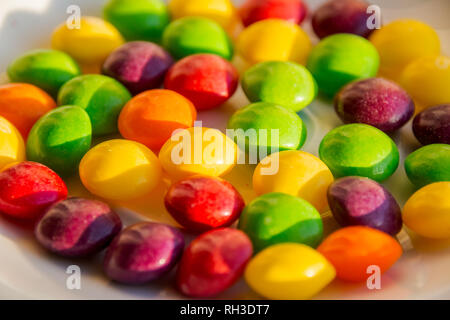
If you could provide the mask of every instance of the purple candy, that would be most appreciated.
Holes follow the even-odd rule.
[[[422,145],[435,144],[450,144],[450,104],[446,104],[428,108],[415,116],[413,123],[413,133]]]
[[[35,231],[35,235],[39,243],[47,249],[61,256],[74,257],[81,257],[90,255],[98,252],[108,245],[113,238],[120,232],[122,225],[120,218],[108,205],[100,201],[77,198],[70,198],[59,202],[50,207],[45,213],[36,226]]]
[[[395,236],[401,230],[402,226],[401,210],[398,204],[392,195],[380,184],[368,178],[358,177],[345,177],[335,181],[329,188],[328,193],[328,200],[330,208],[336,221],[343,226],[359,225],[371,227],[385,232]]]
[[[157,88],[161,86],[166,73],[173,63],[173,57],[161,47],[153,43],[144,41],[136,41],[126,43],[111,53],[103,64],[102,73],[114,78],[123,84],[134,95],[147,90]]]
[[[131,226],[123,230],[113,241],[107,251],[104,262],[104,269],[107,276],[116,281],[129,284],[142,284],[157,279],[172,269],[180,258],[184,247],[184,239],[182,233],[177,229],[167,225],[157,223],[143,222]]]
[[[382,78],[370,78],[353,82],[345,86],[337,95],[334,102],[335,109],[338,115],[344,123],[362,123],[371,125],[385,132],[390,132],[400,129],[413,116],[415,108],[414,103],[408,94],[399,86],[393,82]]]

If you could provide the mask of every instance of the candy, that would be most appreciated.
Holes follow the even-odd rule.
[[[261,20],[270,19],[281,19],[292,23],[299,24],[307,17],[307,8],[305,4],[302,0],[248,0],[240,7],[239,12],[243,23],[246,27]]]
[[[0,171],[9,165],[16,162],[21,162],[25,160],[25,145],[22,137],[18,130],[7,120],[0,115]]]
[[[268,193],[257,198],[250,203],[244,210],[239,221],[239,228],[247,234],[252,241],[255,252],[276,244],[288,242],[295,243],[301,243],[313,247],[317,246],[321,242],[323,231],[323,225],[320,215],[314,207],[306,201],[302,199],[288,194],[280,193]]]
[[[185,58],[176,63],[169,71],[166,76],[164,84],[165,88],[176,91],[193,102],[197,110],[205,110],[215,108],[226,102],[233,95],[237,88],[239,75],[237,71],[231,63],[224,59],[216,55],[210,54],[197,54]]]
[[[170,21],[170,17],[166,4],[161,0],[110,0],[105,6],[103,12],[105,19],[115,26],[127,41],[140,40],[144,40],[156,42],[160,41],[164,30]]]
[[[256,193],[259,195],[271,192],[280,192],[285,193],[302,198],[310,203],[321,213],[328,209],[327,197],[326,193],[329,186],[333,181],[333,175],[325,164],[318,158],[306,152],[300,151],[285,151],[273,154],[262,160],[257,166],[253,175],[253,187]]]
[[[348,124],[336,128],[330,131],[323,139],[320,145],[319,150],[320,157],[327,165],[333,173],[336,178],[346,176],[360,176],[370,178],[379,182],[384,180],[391,176],[397,168],[399,163],[399,152],[395,144],[390,137],[381,131],[371,126],[363,124]]]
[[[446,239],[450,238],[450,182],[437,182],[428,185],[420,189],[409,198],[403,209],[402,215],[405,225],[416,233],[427,238],[438,239]]]
[[[36,122],[30,132],[26,145],[27,159],[44,164],[61,175],[66,176],[76,171],[79,163],[81,159],[91,146],[92,130],[88,114],[82,108],[75,106],[63,106],[55,109],[46,114]]]
[[[289,150],[296,150],[302,147],[307,136],[306,128],[301,118],[293,111],[273,103],[263,102],[259,102],[250,105],[239,110],[230,118],[227,128],[234,130],[234,137],[236,142],[241,149],[258,156],[261,159],[274,152]]]
[[[116,234],[120,232],[122,225],[120,218],[108,205],[100,201],[77,198],[70,198],[59,202],[50,207],[39,221],[35,228],[35,236],[38,242],[44,247],[50,251],[62,256],[71,257],[85,257],[100,251],[109,244]]]
[[[242,86],[245,93],[251,102],[255,102],[260,101],[278,104],[298,112],[310,104],[315,98],[317,94],[317,85],[314,79],[308,70],[304,67],[295,63],[279,61],[263,62],[254,66],[245,72],[242,81]]]
[[[198,17],[185,17],[174,21],[165,29],[163,36],[163,45],[177,60],[193,54],[202,53],[207,53],[216,54],[230,61],[233,55],[233,47],[231,41],[226,33],[219,24],[210,19]]]
[[[133,41],[125,44],[114,51],[110,54],[104,63],[102,69],[102,73],[116,79],[129,89],[132,94],[137,94],[150,89],[159,88],[163,82],[164,77],[173,62],[172,57],[161,47],[153,43],[141,41]]]
[[[42,89],[54,97],[57,95],[58,91],[63,84],[80,74],[80,70],[77,64],[70,56],[63,52],[55,50],[41,49],[29,51],[14,61],[10,64],[7,71],[9,78],[12,82],[23,82],[32,84]]]
[[[370,42],[363,38],[352,34],[336,34],[325,38],[313,49],[307,63],[307,67],[313,75],[317,82],[320,90],[328,96],[332,97],[345,85],[352,81],[366,78],[373,77],[377,74],[379,63],[379,56],[375,48]]]
[[[159,182],[161,177],[161,167],[157,158],[153,152],[143,145],[133,141],[119,139],[115,139],[100,143],[87,152],[80,162],[79,168],[79,172],[82,183],[91,193],[107,199],[118,200],[127,200],[140,197],[152,191]]]
[[[10,83],[12,84],[0,85],[0,115],[12,123],[22,135],[24,139],[26,139],[31,128],[36,121],[44,114],[56,107],[55,101],[44,91],[33,85],[22,83]]]
[[[68,193],[67,188],[63,180],[53,171],[44,165],[34,162],[26,161],[10,167],[0,173],[0,212],[15,218],[28,219],[35,219],[49,206],[58,201],[66,198]]]
[[[234,229],[224,228],[210,231],[199,236],[188,246],[182,257],[177,273],[177,288],[184,294],[191,297],[209,297],[214,296],[222,292],[235,283],[241,276],[247,263],[252,255],[252,244],[248,237],[241,231]]]
[[[413,122],[413,131],[416,138],[424,145],[436,143],[450,144],[450,104],[446,104],[444,105],[435,106],[427,109],[416,115]]]
[[[184,247],[184,238],[180,231],[170,226],[162,224],[147,222],[142,222],[133,225],[123,230],[113,241],[107,251],[104,260],[104,270],[107,276],[112,279],[119,282],[129,284],[141,284],[155,280],[167,273],[173,268],[180,258]]]
[[[311,50],[312,44],[307,34],[298,25],[279,19],[267,19],[255,23],[245,29],[240,34],[237,40],[236,49],[244,60],[251,65],[266,61],[293,61],[304,65]]]
[[[163,168],[172,178],[180,179],[199,174],[209,176],[222,176],[231,170],[235,165],[237,158],[237,146],[231,139],[218,130],[204,127],[192,127],[180,131],[172,136],[162,147],[159,154],[159,158]]]
[[[330,283],[335,278],[335,271],[332,265],[319,253],[315,250],[305,245],[292,243],[285,243],[272,246],[259,253],[249,262],[245,271],[245,277],[246,281],[251,288],[261,295],[267,298],[277,300],[294,300],[309,299],[315,295]]]
[[[192,127],[196,118],[196,110],[190,101],[174,91],[161,89],[156,89],[143,92],[131,99],[123,109],[119,117],[119,130],[122,136],[127,139],[136,141],[141,143],[152,149],[159,149],[171,136],[174,130]]]
[[[412,96],[420,110],[433,106],[441,104],[445,104],[450,102],[450,92],[448,89],[450,85],[450,57],[440,56],[434,57],[425,57],[414,61],[405,68],[400,79],[402,85]]]
[[[415,108],[414,103],[406,92],[399,86],[395,83],[382,78],[371,78],[353,82],[345,86],[337,95],[334,102],[335,109],[338,115],[344,123],[363,123],[371,125],[385,132],[391,132],[400,129],[413,116]]]
[[[382,274],[386,271],[399,259],[402,254],[402,248],[398,242],[391,236],[381,231],[363,226],[351,226],[336,231],[327,237],[318,248],[318,251],[333,265],[336,270],[337,278],[347,281],[355,282],[366,281],[371,274],[369,266],[377,266]]]
[[[405,160],[404,164],[406,173],[410,181],[415,185],[419,187],[435,182],[444,181],[450,181],[450,145],[444,144],[432,144],[423,147],[410,154]]]
[[[314,13],[312,17],[312,24],[315,34],[321,39],[333,34],[346,33],[358,35],[364,37],[368,37],[373,30],[368,28],[371,15],[368,11],[369,4],[365,1],[361,0],[329,0],[320,6]]]
[[[167,210],[174,218],[179,223],[189,231],[196,232],[203,232],[214,228],[227,227],[231,225],[240,215],[245,205],[244,200],[236,189],[228,182],[219,178],[198,176],[182,180],[172,185],[165,196],[165,206]]]
[[[370,40],[374,45],[379,53],[380,57],[380,68],[379,73],[381,76],[396,80],[407,65],[417,59],[423,57],[436,55],[440,54],[440,41],[436,31],[426,24],[416,20],[408,19],[400,19],[383,26],[381,29],[377,30],[370,36]]]
[[[58,105],[75,105],[84,109],[89,116],[92,126],[92,134],[98,136],[117,132],[117,121],[119,114],[123,107],[131,97],[130,92],[118,82],[112,78],[101,75],[96,75],[90,74],[76,77],[64,84],[58,95]]]
[[[358,225],[366,226],[383,231],[392,235],[396,235],[402,229],[401,209],[393,196],[381,185],[371,179],[359,177],[345,177],[337,180],[332,184],[328,190],[328,202],[334,217],[339,224],[343,226]]]

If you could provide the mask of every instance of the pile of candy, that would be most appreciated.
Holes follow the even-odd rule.
[[[361,0],[331,0],[311,13],[313,30],[321,41],[315,46],[300,26],[309,11],[303,0],[248,0],[237,10],[229,0],[171,0],[167,6],[160,0],[109,0],[104,9],[104,18],[82,17],[80,28],[70,28],[64,23],[53,32],[52,48],[29,51],[11,63],[7,71],[11,83],[0,86],[0,212],[9,217],[34,221],[36,241],[56,254],[72,258],[93,255],[107,247],[103,267],[108,278],[127,284],[140,284],[161,278],[177,265],[176,288],[189,297],[212,297],[224,291],[244,275],[249,286],[263,297],[275,299],[309,299],[336,278],[346,281],[366,281],[368,267],[374,265],[386,272],[400,257],[403,249],[395,238],[404,225],[420,236],[438,239],[450,238],[450,57],[441,56],[440,41],[435,31],[424,23],[407,19],[394,21],[377,30],[368,29],[368,3]],[[173,182],[164,199],[166,209],[185,231],[199,235],[185,248],[184,234],[175,227],[155,222],[142,222],[123,229],[120,217],[103,201],[70,197],[64,179],[78,173],[84,188],[105,201],[128,200],[151,194],[166,174]],[[306,125],[297,113],[311,104],[319,92],[325,97],[334,97],[335,111],[345,124],[327,133],[318,148],[320,159],[300,149],[308,136]],[[408,178],[418,189],[402,209],[389,191],[380,184],[396,171],[400,161],[398,148],[389,135],[408,124],[412,118],[413,133],[424,146],[407,156],[404,165]],[[218,130],[193,126],[199,112],[219,107],[233,96],[240,83],[251,104],[237,111],[229,120],[228,127],[242,133],[251,128],[256,134],[255,140],[244,136],[228,137]],[[234,186],[219,177],[233,169],[240,152],[253,149],[260,155],[253,176],[253,189],[259,196],[247,204]],[[195,146],[206,152],[214,139],[222,141],[223,150],[215,150],[213,163],[204,160],[180,162],[173,158],[182,137],[188,137],[187,158],[195,158]],[[343,227],[324,238],[321,214],[330,209],[336,221]],[[105,140],[91,148],[92,139],[119,132],[124,139]],[[261,129],[279,131],[279,139],[268,142]],[[240,76],[233,59],[237,55],[246,65]],[[271,175],[265,172],[277,160],[278,170]]]

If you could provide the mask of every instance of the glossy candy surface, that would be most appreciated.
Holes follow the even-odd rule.
[[[252,255],[252,244],[248,237],[241,231],[229,228],[224,228],[206,232],[193,240],[184,253],[178,268],[177,275],[177,288],[184,294],[190,297],[212,297],[222,292],[235,283],[243,273],[246,265]]]
[[[310,72],[304,67],[293,62],[273,61],[268,61],[256,65],[246,71],[243,76],[242,81],[243,90],[250,101],[255,102],[261,101],[275,103],[298,112],[310,104],[316,97],[318,88],[316,83]]]
[[[184,247],[184,240],[183,236],[179,230],[170,226],[162,224],[149,222],[141,222],[126,228],[113,240],[106,253],[104,260],[104,270],[107,276],[111,279],[122,283],[131,284],[141,284],[158,279],[173,268],[180,258]]]
[[[180,59],[193,54],[202,53],[207,53],[216,54],[230,61],[233,55],[233,46],[229,37],[219,24],[210,19],[199,17],[185,17],[174,21],[165,29],[163,36],[163,45],[172,55],[175,59]]]
[[[334,267],[336,271],[337,278],[346,281],[358,282],[366,281],[370,275],[367,271],[369,266],[378,266],[382,274],[386,271],[399,259],[402,254],[402,248],[396,240],[388,234],[378,230],[363,226],[350,226],[336,231],[327,237],[317,249]]]
[[[9,78],[12,82],[22,82],[32,84],[49,93],[52,97],[56,97],[58,91],[63,84],[80,74],[80,69],[76,62],[67,54],[61,51],[46,49],[36,49],[28,52],[19,57],[10,64],[7,71]]]
[[[26,147],[27,159],[44,164],[61,175],[65,176],[75,172],[81,159],[91,146],[92,130],[91,123],[88,114],[81,108],[77,106],[65,106],[56,108],[43,116],[35,123],[29,135]]]
[[[237,88],[239,75],[234,66],[228,61],[216,55],[210,54],[196,54],[184,58],[176,63],[169,71],[166,76],[164,83],[164,88],[176,91],[191,101],[199,111],[215,108],[226,102],[233,95]]]
[[[406,226],[421,236],[434,239],[446,239],[450,238],[450,182],[437,182],[428,185],[420,189],[409,198],[404,207],[402,213],[403,220]]]
[[[391,176],[397,168],[399,163],[399,152],[395,144],[390,137],[381,131],[371,126],[364,124],[348,124],[336,128],[330,131],[323,139],[320,145],[319,150],[320,157],[328,166],[336,178],[346,176],[360,176],[370,178],[379,182],[384,180]]]
[[[0,85],[0,115],[12,123],[22,135],[23,138],[26,139],[31,128],[36,121],[43,115],[56,107],[55,101],[44,91],[34,85],[23,83],[9,83],[11,84]]]
[[[424,145],[432,144],[435,143],[450,144],[450,103],[442,105],[431,107],[416,115],[413,122],[413,132],[417,139]]]
[[[410,97],[400,86],[393,82],[382,78],[369,78],[350,83],[340,90],[334,101],[335,109],[338,115],[344,123],[364,123],[375,127],[385,132],[391,132],[397,130],[407,123],[414,113],[415,108],[414,103]]]
[[[341,226],[358,225],[371,227],[383,231],[392,235],[396,235],[402,228],[401,210],[395,199],[388,190],[381,185],[371,179],[360,177],[345,177],[337,180],[332,184],[328,190],[328,203],[335,219]]]
[[[333,175],[326,165],[318,158],[304,151],[283,151],[271,155],[261,161],[256,168],[253,175],[253,187],[255,191],[259,195],[272,192],[281,192],[300,197],[310,203],[321,213],[325,211],[328,206],[326,193],[329,186],[333,181]]]
[[[153,43],[142,41],[133,41],[125,44],[118,48],[109,55],[102,67],[102,73],[116,79],[124,85],[134,95],[149,89],[159,88],[163,82],[165,74],[173,63],[172,57],[161,47]]]
[[[184,129],[193,126],[197,114],[193,105],[190,101],[174,91],[161,89],[155,89],[146,91],[132,98],[125,106],[120,114],[118,123],[120,132],[123,137],[127,139],[139,142],[154,150],[161,148],[164,143],[169,139],[174,131],[178,129]]]
[[[249,262],[245,271],[245,279],[249,286],[263,297],[276,300],[293,300],[310,299],[330,283],[335,278],[335,271],[332,265],[317,251],[303,244],[289,243],[285,243],[272,246],[260,252]]]
[[[325,38],[316,46],[312,50],[307,63],[307,67],[317,81],[320,90],[328,96],[332,97],[345,85],[352,81],[376,76],[379,65],[379,56],[375,48],[370,42],[363,38],[352,34],[335,34]]]
[[[444,181],[450,181],[450,145],[446,144],[430,144],[419,149],[408,155],[408,156],[405,160],[405,170],[408,177],[411,182],[418,187],[435,182]]]
[[[219,178],[202,176],[198,176],[179,181],[172,185],[166,194],[165,199],[165,206],[174,219],[189,231],[198,232],[202,232],[211,229],[230,226],[240,215],[245,205],[244,200],[236,189],[228,182]]]
[[[307,15],[307,8],[303,0],[248,0],[238,9],[243,23],[246,27],[261,20],[272,19],[282,19],[297,24],[301,24]]]
[[[107,204],[99,201],[79,198],[70,198],[59,202],[50,207],[39,221],[35,228],[35,234],[36,238],[41,245],[50,251],[62,256],[71,257],[84,257],[98,252],[108,245],[115,235],[120,232],[122,225],[120,218]]]
[[[26,161],[10,167],[0,173],[0,212],[15,218],[28,219],[35,219],[48,208],[47,207],[58,201],[66,198],[68,193],[67,188],[63,180],[53,171],[44,165],[34,162]]]
[[[255,252],[276,244],[288,242],[293,243],[301,243],[315,248],[320,242],[322,238],[323,228],[322,220],[319,213],[313,206],[303,199],[288,194],[280,193],[267,193],[257,198],[247,205],[242,214],[239,220],[239,228],[247,234],[252,241]]]
[[[16,128],[7,120],[0,115],[0,170],[16,162],[21,162],[25,160],[25,145],[22,136]]]
[[[92,124],[92,133],[97,136],[117,132],[117,120],[120,112],[124,106],[131,98],[131,96],[127,89],[114,79],[101,75],[88,74],[80,76],[72,79],[65,84],[61,89],[58,95],[58,105],[75,105],[84,109],[88,114]]]
[[[82,183],[91,193],[107,199],[118,200],[126,200],[140,197],[152,191],[159,182],[161,177],[161,167],[158,159],[153,152],[143,145],[133,141],[119,139],[115,139],[100,143],[87,152],[80,162],[79,168],[79,172]]]

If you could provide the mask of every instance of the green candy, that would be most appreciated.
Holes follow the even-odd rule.
[[[41,163],[49,167],[61,175],[66,176],[77,171],[80,160],[89,149],[91,145],[92,131],[90,120],[88,115],[82,108],[75,106],[64,106],[55,109],[49,112],[39,119],[34,125],[31,130],[27,141],[26,150],[28,160]]]
[[[251,102],[255,102],[259,101],[276,103],[297,112],[309,105],[315,98],[317,94],[317,85],[311,73],[304,67],[298,64],[292,62],[272,61],[259,63],[245,72],[242,81],[242,86],[245,93]]]
[[[120,83],[114,79],[103,75],[98,75],[90,74],[77,77],[67,82],[61,89],[58,95],[58,105],[76,105],[84,109],[88,114],[92,123],[93,135],[97,136],[107,134],[115,133],[118,129],[117,123],[119,114],[126,103],[131,99],[131,95],[127,89]]]
[[[250,203],[242,212],[239,222],[239,228],[247,234],[252,242],[256,252],[272,245],[288,242],[301,243],[315,248],[321,241],[323,234],[323,224],[319,213],[310,203],[300,198],[290,195],[282,193],[268,193],[257,198]]]
[[[450,181],[450,145],[446,144],[432,144],[423,147],[410,154],[406,159],[404,165],[408,177],[411,182],[418,187],[422,187],[435,182],[446,181]]]
[[[161,0],[110,0],[104,8],[104,15],[105,19],[115,26],[124,37],[128,41],[142,40],[154,42],[160,42],[164,30],[170,22],[170,17],[168,9],[165,3]]]
[[[163,45],[177,60],[187,56],[200,53],[209,53],[218,55],[226,59],[231,60],[233,53],[233,49],[231,41],[227,34],[220,25],[210,19],[197,17],[186,17],[174,21],[165,29],[163,36]]]
[[[41,49],[30,51],[18,58],[10,64],[7,71],[9,78],[12,82],[22,82],[32,84],[42,89],[54,97],[56,97],[58,91],[63,84],[80,74],[80,69],[76,62],[68,55],[61,51],[45,49]]]
[[[379,182],[384,180],[391,176],[397,168],[399,163],[399,152],[395,144],[390,137],[380,130],[374,127],[364,124],[348,124],[336,128],[329,132],[323,139],[319,148],[319,153],[321,160],[325,162],[336,178],[347,176],[360,176],[370,178]]]
[[[250,152],[258,154],[258,159],[262,159],[268,154],[279,151],[292,150],[296,150],[301,148],[306,140],[307,130],[301,118],[295,112],[291,110],[273,103],[265,102],[258,102],[247,106],[237,111],[230,119],[228,123],[227,129],[233,129],[234,139],[241,149]],[[278,130],[278,136],[272,133],[272,130]]]
[[[355,80],[373,77],[377,74],[380,59],[377,50],[369,41],[362,37],[350,34],[336,34],[325,38],[312,50],[307,63],[307,67],[313,75],[317,82],[320,90],[326,95],[333,96],[345,85]]]

